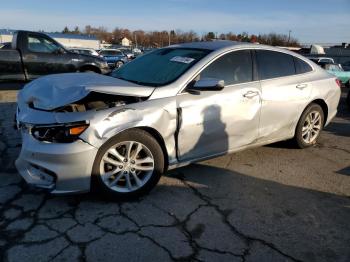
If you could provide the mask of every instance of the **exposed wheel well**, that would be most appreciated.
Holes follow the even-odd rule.
[[[81,72],[92,71],[96,73],[101,73],[101,71],[98,67],[91,65],[85,65],[81,67],[79,71]]]
[[[313,101],[309,104],[313,103],[318,104],[320,106],[321,106],[322,109],[324,114],[324,125],[327,121],[328,117],[328,107],[324,100],[320,99],[317,99]]]
[[[164,158],[164,165],[165,163],[164,171],[167,171],[169,163],[168,155],[164,140],[160,133],[155,129],[150,127],[142,126],[144,127],[137,127],[135,128],[141,129],[145,131],[155,138],[159,144],[163,152]]]

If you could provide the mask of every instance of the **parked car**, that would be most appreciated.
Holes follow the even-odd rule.
[[[72,49],[68,49],[71,51],[79,54],[90,55],[99,57],[100,55],[97,51],[91,48],[70,48]]]
[[[142,50],[138,48],[134,48],[132,51],[134,55],[135,53],[135,56],[141,55],[142,54]]]
[[[350,72],[345,72],[339,64],[331,63],[320,63],[318,64],[328,72],[337,77],[340,81],[342,85],[350,87]]]
[[[115,199],[129,199],[147,193],[156,185],[162,174],[168,170],[194,162],[291,138],[298,147],[305,148],[315,145],[323,127],[329,124],[336,114],[341,91],[336,78],[306,58],[289,51],[267,46],[225,41],[180,44],[156,50],[128,63],[108,76],[93,74],[64,74],[47,76],[29,83],[18,93],[17,125],[21,131],[23,140],[21,152],[16,162],[17,170],[28,183],[55,193],[73,193],[97,190]]]
[[[131,60],[135,58],[135,54],[130,48],[124,47],[120,47],[116,49],[122,52],[126,55],[129,60]]]
[[[314,62],[318,64],[319,63],[335,63],[333,58],[323,57],[306,57],[309,59]]]
[[[78,54],[69,51],[53,39],[43,33],[24,31],[17,31],[14,35],[10,50],[6,49],[0,49],[0,80],[17,80],[22,81],[31,80],[44,75],[59,73],[93,71],[93,72],[105,74],[110,72],[107,63],[101,58]]]
[[[99,54],[104,57],[104,58],[108,64],[108,65],[111,69],[118,68],[119,68],[129,61],[128,57],[122,51],[115,49],[103,49],[105,50],[101,50]]]

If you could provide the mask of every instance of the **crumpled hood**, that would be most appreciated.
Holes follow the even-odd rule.
[[[26,104],[33,103],[35,108],[46,110],[52,110],[80,100],[87,96],[91,92],[106,93],[106,94],[130,96],[143,97],[147,97],[151,95],[155,88],[142,86],[115,78],[94,73],[69,73],[67,74],[58,74],[45,76],[33,81],[25,86],[18,94],[17,100],[19,104]]]

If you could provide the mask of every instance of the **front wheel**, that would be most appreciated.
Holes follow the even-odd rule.
[[[324,113],[322,108],[317,104],[310,104],[303,113],[298,122],[295,134],[294,141],[296,145],[300,148],[306,148],[315,145],[323,128],[324,124]]]
[[[163,152],[155,138],[145,131],[138,129],[130,129],[108,140],[99,150],[94,162],[92,175],[93,189],[96,189],[115,200],[120,200],[133,199],[141,196],[149,192],[158,182],[164,170],[164,159]]]

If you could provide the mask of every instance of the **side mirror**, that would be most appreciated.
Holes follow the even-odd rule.
[[[220,80],[215,78],[204,78],[199,80],[198,80],[191,89],[198,91],[219,91],[223,89],[225,85],[225,84],[224,80]]]
[[[55,50],[54,53],[57,54],[65,54],[66,53],[64,49],[63,48],[59,48]]]

